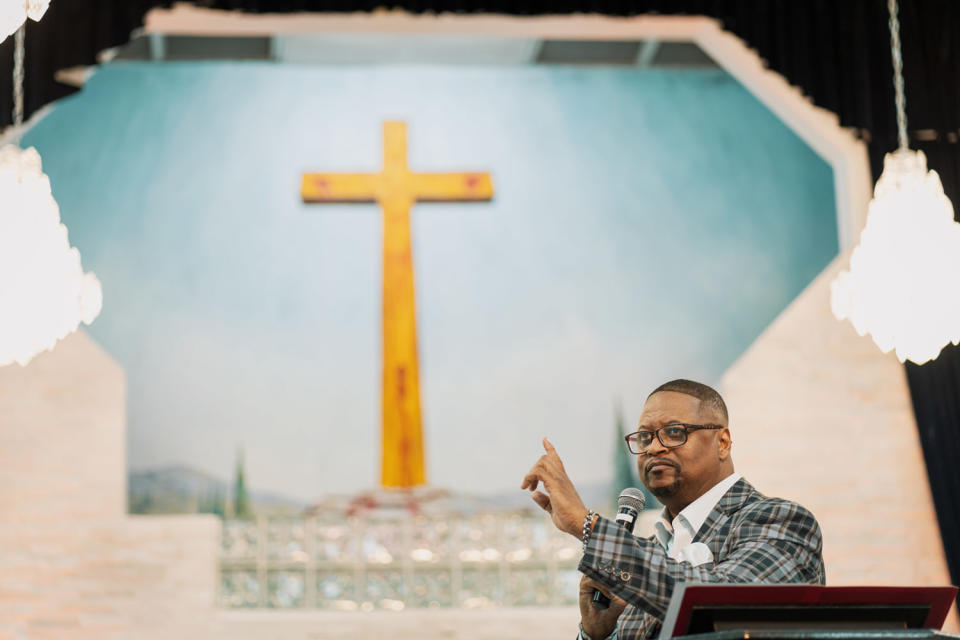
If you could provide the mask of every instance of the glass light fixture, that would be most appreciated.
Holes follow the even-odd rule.
[[[925,155],[908,147],[901,51],[896,0],[888,0],[899,142],[899,149],[885,156],[883,173],[878,180],[858,246],[852,252],[849,271],[842,271],[831,284],[831,308],[838,320],[849,319],[860,336],[869,333],[883,353],[893,349],[901,362],[908,360],[921,364],[937,357],[945,344],[960,344],[960,235],[960,224],[955,223],[953,206],[944,193],[938,173],[928,170]]]
[[[24,22],[29,18],[35,21],[39,21],[48,8],[50,0],[0,0],[0,43],[17,31]]]
[[[23,150],[13,144],[0,147],[0,201],[3,205],[0,215],[0,367],[14,362],[25,365],[37,354],[53,348],[56,342],[76,330],[81,322],[89,324],[99,315],[102,304],[101,284],[93,273],[83,273],[79,251],[70,247],[66,228],[60,221],[59,208],[51,193],[49,179],[42,171],[40,156],[33,147]]]
[[[43,172],[39,153],[32,147],[24,150],[15,144],[0,146],[0,367],[14,362],[25,365],[37,354],[53,348],[58,341],[77,329],[81,321],[89,325],[99,314],[102,304],[102,287],[94,274],[83,272],[79,252],[70,246],[66,227],[61,223],[58,205],[52,196],[49,179]],[[21,26],[17,31],[14,61],[14,131],[18,132],[23,120],[23,82],[24,30]]]

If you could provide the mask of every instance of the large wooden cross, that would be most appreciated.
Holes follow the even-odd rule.
[[[406,126],[405,122],[384,122],[384,159],[382,171],[373,174],[313,173],[303,175],[301,191],[303,201],[309,203],[379,203],[383,210],[383,253],[382,328],[383,342],[381,483],[385,487],[407,488],[426,483],[418,371],[414,279],[409,211],[416,201],[489,201],[494,194],[489,173],[420,173],[410,171],[407,165]]]

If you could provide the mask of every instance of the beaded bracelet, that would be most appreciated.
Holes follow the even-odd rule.
[[[584,549],[585,551],[592,531],[592,525],[594,517],[598,514],[590,509],[585,516],[582,529],[582,540]]]

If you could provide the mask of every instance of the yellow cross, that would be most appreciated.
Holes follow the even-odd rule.
[[[382,171],[373,174],[313,173],[303,175],[301,191],[303,201],[309,203],[345,203],[378,202],[383,210],[383,251],[382,328],[383,342],[381,483],[385,487],[411,487],[425,483],[425,473],[418,370],[414,280],[410,226],[410,209],[415,202],[489,201],[494,193],[489,173],[422,173],[409,171],[407,164],[406,126],[405,122],[384,122],[384,161]]]

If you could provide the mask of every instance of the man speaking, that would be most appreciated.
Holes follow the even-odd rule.
[[[545,437],[543,444],[546,452],[525,476],[521,488],[533,490],[532,499],[549,514],[557,528],[584,541],[584,554],[578,569],[584,574],[580,584],[581,639],[588,640],[651,638],[659,632],[673,589],[678,582],[719,583],[824,583],[821,532],[812,513],[794,502],[764,496],[734,471],[726,405],[718,393],[708,386],[688,380],[676,380],[657,387],[646,400],[636,432],[626,436],[627,446],[637,457],[641,482],[666,506],[651,539],[636,538],[623,527],[587,509],[565,471],[560,456]],[[613,601],[607,609],[598,609],[591,600],[597,588]]]

